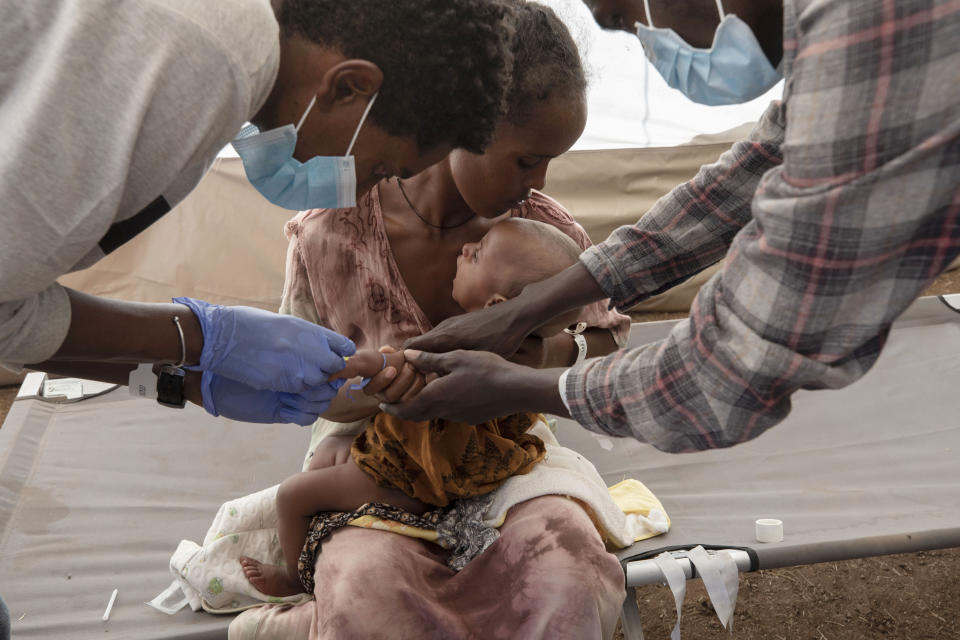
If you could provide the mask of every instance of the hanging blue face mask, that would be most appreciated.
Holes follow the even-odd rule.
[[[708,105],[723,105],[743,103],[761,95],[774,86],[783,77],[770,63],[749,26],[733,14],[724,15],[721,0],[716,0],[721,20],[710,49],[695,49],[671,29],[653,27],[648,0],[644,0],[647,24],[636,23],[637,34],[650,61],[671,87],[679,90],[693,101]]]
[[[295,128],[292,124],[260,133],[255,125],[246,126],[232,143],[243,163],[247,179],[268,201],[280,207],[297,211],[318,208],[350,208],[356,206],[356,172],[354,156],[350,155],[360,130],[378,95],[374,94],[366,108],[350,143],[345,156],[317,156],[302,164],[293,157],[299,130],[316,101],[315,95]]]

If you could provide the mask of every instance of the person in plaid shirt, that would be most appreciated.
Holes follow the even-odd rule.
[[[859,379],[875,363],[894,320],[960,253],[960,0],[775,0],[746,2],[723,2],[727,14],[740,12],[772,69],[775,65],[786,79],[783,99],[770,105],[749,137],[663,198],[634,226],[620,228],[606,241],[583,253],[579,264],[496,307],[452,319],[409,344],[408,359],[422,369],[442,374],[417,397],[388,411],[417,420],[427,415],[474,421],[523,409],[571,415],[591,431],[636,438],[673,453],[729,446],[751,439],[785,418],[796,389],[840,388]],[[699,292],[689,315],[664,341],[586,361],[568,370],[533,371],[509,364],[491,353],[448,351],[462,347],[510,354],[529,331],[561,311],[608,296],[621,310],[682,281],[727,255],[726,266]],[[588,0],[600,25],[631,30],[635,22],[648,55],[669,83],[670,62],[645,38],[644,24],[672,28],[691,45],[710,47],[712,29],[722,41],[711,1]],[[708,77],[688,93],[724,84]],[[774,36],[782,21],[782,41]]]

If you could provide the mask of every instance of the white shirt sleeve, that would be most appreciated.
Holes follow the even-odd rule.
[[[569,403],[567,399],[566,387],[566,383],[570,370],[568,367],[561,375],[558,382],[559,391],[561,399],[568,412],[570,412],[570,407]]]

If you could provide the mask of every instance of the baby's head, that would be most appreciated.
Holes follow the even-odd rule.
[[[549,278],[577,262],[582,249],[571,238],[553,226],[542,222],[518,218],[511,218],[495,224],[479,242],[465,244],[457,260],[457,269],[453,284],[453,299],[466,311],[474,311],[506,300],[520,294],[525,286]],[[556,330],[575,321],[576,313],[573,318],[557,326]]]

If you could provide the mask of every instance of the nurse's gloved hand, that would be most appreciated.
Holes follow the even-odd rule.
[[[198,369],[213,372],[256,389],[296,393],[305,392],[325,383],[329,376],[344,368],[343,357],[352,355],[357,348],[348,338],[327,329],[301,319],[243,306],[227,307],[189,298],[174,298],[174,302],[188,306],[196,316],[201,326],[204,342]]]
[[[329,407],[330,401],[337,395],[337,389],[345,382],[324,383],[302,394],[296,394],[254,389],[242,383],[204,370],[201,381],[201,390],[204,409],[213,416],[223,416],[237,421],[257,423],[293,423],[303,426],[312,425]]]

